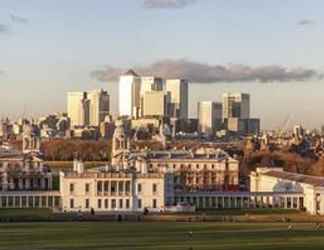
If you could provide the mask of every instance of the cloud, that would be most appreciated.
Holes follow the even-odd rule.
[[[314,20],[308,19],[304,19],[300,20],[297,24],[300,26],[304,26],[313,25],[316,23]]]
[[[175,9],[184,8],[196,2],[196,0],[144,0],[144,7],[150,9]]]
[[[29,22],[30,21],[26,18],[12,14],[10,16],[11,21],[15,23],[20,23],[25,24]]]
[[[254,67],[239,64],[219,65],[211,65],[185,60],[161,60],[147,66],[141,67],[134,67],[134,70],[141,75],[153,75],[165,78],[185,78],[192,82],[201,83],[232,82],[278,82],[303,81],[313,79],[322,79],[324,76],[315,70],[300,67],[291,69],[277,65],[273,65]],[[100,81],[116,81],[121,74],[128,70],[125,68],[116,68],[108,65],[105,69],[92,71],[90,76]]]

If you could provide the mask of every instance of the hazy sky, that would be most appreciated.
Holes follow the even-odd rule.
[[[116,99],[116,84],[112,82],[103,82],[91,77],[91,72],[103,69],[107,65],[119,68],[127,68],[133,66],[145,66],[166,59],[184,59],[205,65],[227,65],[238,64],[256,68],[268,65],[281,66],[289,69],[297,67],[319,73],[324,73],[324,1],[320,0],[148,0],[16,0],[1,0],[0,15],[0,116],[10,115],[16,117],[24,113],[36,115],[57,111],[65,111],[65,92],[72,90],[86,90],[101,87],[109,90],[113,96],[113,105]],[[324,122],[324,80],[307,79],[302,82],[295,82],[301,75],[293,76],[290,83],[256,83],[252,81],[239,81],[235,83],[206,83],[192,85],[190,93],[190,114],[194,117],[197,100],[210,99],[218,99],[222,91],[243,91],[252,93],[253,116],[261,116],[264,128],[280,126],[288,115],[292,114],[292,122],[299,122],[303,120],[307,127],[318,126]],[[258,77],[265,71],[257,70],[253,71]],[[270,78],[278,73],[271,71]]]

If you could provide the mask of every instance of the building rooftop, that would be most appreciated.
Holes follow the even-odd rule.
[[[317,186],[324,187],[324,177],[320,177],[305,175],[288,172],[277,170],[272,170],[265,172],[262,174],[269,176],[292,181],[308,184],[313,186]]]
[[[129,69],[128,71],[123,74],[126,75],[130,75],[138,77],[139,76],[133,69]]]
[[[151,150],[134,153],[133,152],[130,156],[131,158],[136,157],[140,157],[152,159],[179,159],[203,160],[201,159],[210,160],[216,160],[220,161],[228,159],[228,160],[233,159],[233,158],[229,156],[226,152],[220,149],[218,149],[211,152],[202,152],[198,150],[194,152],[187,150]]]

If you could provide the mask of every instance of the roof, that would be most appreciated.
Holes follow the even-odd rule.
[[[324,177],[320,177],[305,175],[288,172],[282,171],[271,170],[264,173],[262,174],[269,176],[292,181],[308,184],[313,186],[317,186],[324,187]]]
[[[130,75],[138,77],[139,76],[133,69],[129,69],[126,73],[123,74],[126,75]]]
[[[182,160],[180,159],[195,160],[215,160],[220,161],[228,159],[228,160],[232,160],[232,159],[225,151],[221,150],[217,150],[216,152],[212,153],[203,153],[205,154],[191,152],[187,150],[153,150],[151,151],[145,151],[133,153],[130,154],[130,158],[137,157],[143,157],[150,160],[157,159],[155,160],[161,159],[168,160],[166,159]]]

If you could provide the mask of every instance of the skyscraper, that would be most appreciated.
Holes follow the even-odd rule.
[[[103,122],[104,121],[106,116],[109,115],[110,110],[109,99],[109,94],[105,91],[101,89],[97,90],[95,90],[87,92],[87,97],[90,101],[89,112],[90,117],[89,118],[89,125],[94,126],[99,126],[101,122]]]
[[[162,117],[165,116],[169,116],[169,110],[170,104],[169,106],[170,100],[170,94],[169,92],[165,93],[164,91],[148,91],[144,93],[143,102],[143,116],[158,116]]]
[[[140,99],[141,84],[141,80],[139,76],[132,70],[129,70],[124,74],[120,76],[119,85],[119,96],[118,100],[119,104],[119,115],[122,116],[133,116],[137,117],[139,115],[141,102]]]
[[[106,115],[109,115],[109,96],[107,92],[101,89],[99,90],[95,90],[87,92],[68,92],[67,101],[67,109],[68,115],[71,120],[71,126],[99,126],[104,120]]]
[[[220,103],[209,101],[203,101],[198,103],[198,123],[199,131],[202,133],[209,134],[209,135],[213,134],[216,130],[221,128],[222,126],[222,104]]]
[[[188,81],[183,79],[169,79],[167,80],[166,81],[166,91],[170,92],[171,96],[172,114],[172,116],[174,116],[178,118],[187,119],[188,117]]]
[[[87,97],[87,93],[85,92],[68,92],[67,97],[67,108],[68,116],[70,117],[71,121],[71,126],[85,126],[89,125],[90,117],[90,101]]]
[[[250,95],[245,93],[224,93],[223,96],[223,119],[235,118],[244,119],[249,119],[250,117]]]

